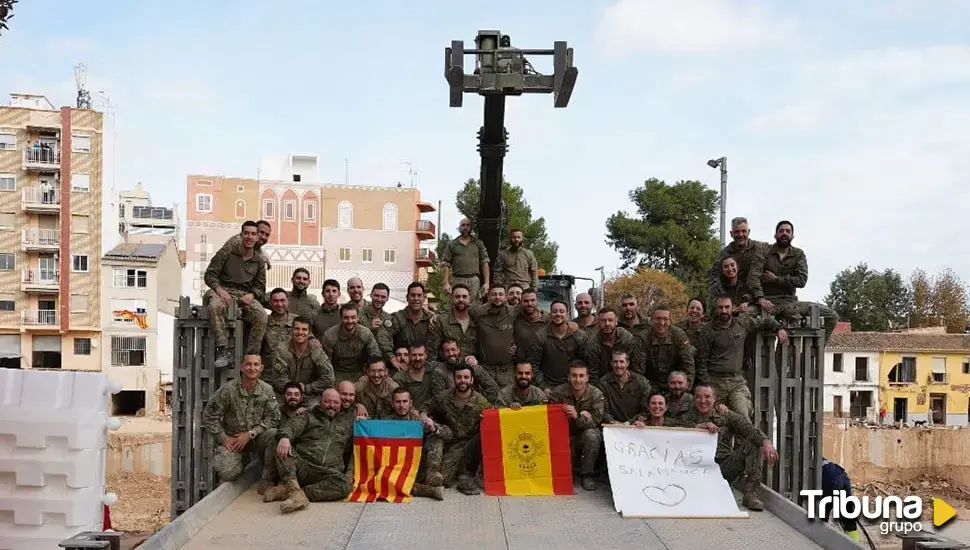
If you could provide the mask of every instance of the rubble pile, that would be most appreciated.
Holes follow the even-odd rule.
[[[901,482],[876,481],[858,484],[853,486],[853,494],[858,497],[866,496],[873,497],[880,496],[884,497],[893,496],[903,497],[910,496],[920,496],[924,501],[923,520],[932,520],[932,502],[934,497],[940,498],[958,510],[965,510],[970,509],[970,488],[955,483],[945,477],[925,474],[907,481]]]

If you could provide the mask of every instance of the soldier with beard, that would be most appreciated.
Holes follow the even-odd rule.
[[[492,403],[498,406],[502,404],[500,393],[500,388],[491,375],[482,367],[476,363],[470,364],[467,359],[462,360],[458,342],[450,337],[441,341],[439,356],[443,359],[428,366],[431,377],[431,395],[436,396],[454,388],[454,372],[458,369],[470,369],[473,375],[474,390],[483,395]],[[469,359],[474,361],[474,356]]]
[[[637,334],[648,329],[649,325],[643,320],[639,312],[637,299],[635,295],[631,293],[624,293],[620,299],[620,305],[622,316],[620,322],[620,326],[634,334]]]
[[[459,283],[452,286],[451,297],[451,308],[436,319],[435,326],[436,340],[441,342],[447,339],[453,339],[459,343],[462,358],[473,356],[478,352],[478,328],[476,322],[469,313],[470,305],[470,296],[468,286]],[[437,348],[428,348],[434,355],[435,360],[439,358]]]
[[[506,303],[511,306],[518,306],[521,302],[522,295],[524,291],[523,287],[516,283],[505,285],[506,293]]]
[[[541,405],[547,403],[547,397],[545,392],[538,387],[532,384],[533,376],[533,369],[531,364],[527,362],[518,362],[515,367],[516,371],[516,385],[502,389],[500,393],[501,400],[505,405],[514,410],[518,410],[523,406]]]
[[[810,316],[812,305],[818,305],[820,314],[824,319],[826,339],[831,335],[838,321],[838,314],[826,305],[799,301],[796,294],[797,290],[805,287],[808,277],[807,259],[803,250],[791,245],[793,238],[793,223],[784,219],[776,225],[775,236],[775,243],[756,256],[747,277],[747,283],[754,297],[764,312],[780,318],[796,320]]]
[[[254,247],[257,254],[263,262],[267,272],[272,268],[267,254],[263,251],[263,247],[268,241],[272,232],[272,228],[268,221],[262,220],[256,221],[257,237]],[[242,242],[242,234],[236,234],[228,239],[221,248],[225,249],[234,250],[241,246]],[[263,306],[269,307],[268,296],[264,295],[259,299]]]
[[[348,304],[354,305],[359,310],[365,310],[369,304],[364,298],[364,285],[362,280],[357,277],[353,277],[347,280],[347,291],[349,298]]]
[[[613,353],[617,351],[626,352],[629,359],[629,368],[634,372],[643,374],[645,361],[641,342],[633,335],[624,329],[617,326],[617,317],[615,311],[609,307],[604,307],[598,311],[599,326],[598,330],[592,337],[588,339],[584,348],[584,362],[589,370],[589,378],[594,384],[598,384],[600,376],[611,370]]]
[[[477,303],[483,291],[487,292],[490,287],[489,257],[484,243],[476,237],[472,236],[472,222],[466,218],[460,221],[458,237],[446,243],[441,258],[443,272],[444,292],[450,294],[454,284],[464,284],[469,290],[470,298]]]
[[[705,320],[705,306],[704,301],[700,298],[692,298],[688,303],[686,313],[686,317],[680,322],[675,325],[684,331],[693,346],[700,326]]]
[[[571,362],[582,359],[587,341],[587,332],[577,329],[571,329],[567,320],[568,305],[560,300],[554,300],[550,306],[550,324],[538,330],[534,337],[528,359],[535,370],[534,374],[535,384],[546,390],[564,383],[568,380],[568,366]]]
[[[537,332],[550,323],[549,315],[538,309],[538,293],[533,287],[522,292],[513,327],[513,344],[515,360],[520,362],[527,361]]]
[[[325,332],[321,343],[323,348],[331,358],[337,380],[357,380],[364,372],[364,367],[372,362],[382,358],[382,354],[377,341],[370,329],[358,323],[358,307],[351,303],[341,305],[341,325],[332,327]]]
[[[686,373],[679,371],[674,371],[669,374],[665,392],[666,404],[666,415],[672,419],[676,420],[682,417],[691,409],[693,396],[689,391],[688,379]]]
[[[597,315],[593,313],[593,300],[589,293],[581,293],[576,296],[575,305],[577,312],[577,317],[572,320],[582,329],[585,331],[588,337],[592,337],[597,333],[599,328]]]
[[[549,396],[549,403],[560,403],[565,405],[564,410],[569,420],[569,428],[572,451],[575,458],[573,464],[580,464],[581,484],[586,491],[595,491],[596,485],[593,476],[603,443],[603,437],[600,428],[604,418],[605,401],[603,393],[595,387],[589,384],[589,370],[583,363],[575,362],[569,366],[569,382],[553,389]]]
[[[323,390],[334,387],[334,370],[329,358],[320,346],[311,346],[310,320],[302,317],[297,317],[293,320],[290,341],[277,350],[273,373],[271,377],[278,402],[283,400],[282,392],[287,383],[292,381],[300,384],[306,404],[310,406],[319,401],[319,397]]]
[[[630,371],[626,353],[621,351],[613,352],[611,371],[600,379],[599,387],[603,392],[605,400],[604,423],[633,424],[637,422],[643,422],[649,415],[649,397],[651,393],[651,385],[644,376]]]
[[[358,419],[367,419],[368,415],[366,409],[362,404],[358,403],[356,397],[357,393],[355,384],[350,381],[342,381],[337,384],[337,390],[340,396],[341,402],[341,408],[338,417],[348,425],[352,429],[354,422]]]
[[[443,449],[443,443],[440,436],[436,433],[436,426],[430,419],[422,420],[420,411],[413,406],[411,396],[408,390],[403,387],[398,387],[392,393],[392,411],[382,418],[387,420],[422,421],[425,433],[423,438],[419,468],[412,490],[413,496],[425,497],[441,501],[443,497],[442,491],[443,477],[441,470],[441,464]]]
[[[506,303],[505,289],[501,286],[496,285],[489,290],[489,301],[487,305],[471,307],[470,312],[478,327],[479,337],[479,354],[480,362],[502,388],[515,385],[513,361],[514,357],[514,335],[513,331],[516,314],[516,309]]]
[[[664,306],[657,306],[652,313],[650,328],[637,334],[646,357],[645,371],[637,371],[635,365],[630,365],[633,370],[645,374],[650,382],[658,389],[664,388],[670,372],[674,370],[679,370],[686,373],[688,377],[688,384],[692,385],[694,377],[694,349],[689,340],[686,333],[679,327],[671,326],[671,312]]]
[[[391,400],[391,394],[399,385],[388,377],[387,369],[383,361],[378,359],[369,365],[366,372],[366,379],[356,383],[357,402],[365,407],[368,418],[378,419],[388,414],[392,407]]]
[[[499,252],[496,259],[495,268],[495,284],[505,285],[518,284],[520,289],[538,287],[538,264],[533,252],[524,246],[524,233],[519,229],[512,229],[510,233],[510,243],[509,247]]]
[[[420,411],[424,411],[433,396],[432,389],[432,374],[427,371],[427,352],[425,344],[418,343],[412,345],[409,351],[409,366],[407,370],[399,370],[393,377],[393,381],[408,392],[409,405]]]
[[[284,387],[282,400],[279,404],[280,418],[280,427],[286,424],[294,417],[306,413],[307,409],[304,405],[302,389],[298,382],[287,382]],[[275,445],[267,445],[264,451],[263,460],[268,476],[264,476],[259,485],[258,494],[263,495],[271,487],[279,483],[279,475],[276,469],[276,463],[275,459],[276,451]]]
[[[430,312],[424,308],[425,292],[424,285],[419,282],[411,282],[407,289],[407,308],[391,314],[390,320],[392,325],[378,334],[380,348],[386,359],[397,371],[402,370],[403,366],[395,363],[394,350],[403,346],[409,347],[413,344],[423,343],[430,349],[436,349],[435,334],[432,328],[432,321],[437,319]]]
[[[340,293],[340,283],[333,279],[327,279],[323,284],[322,290],[323,296],[323,304],[315,311],[313,319],[313,331],[316,338],[322,342],[324,333],[330,328],[341,324],[340,307],[339,301]]]
[[[320,303],[315,296],[308,293],[308,289],[311,282],[310,275],[307,269],[301,267],[294,270],[291,280],[292,282],[292,289],[287,293],[288,305],[288,311],[294,314],[303,316],[312,319],[320,307]]]
[[[379,282],[372,287],[371,294],[371,302],[365,307],[358,310],[359,323],[368,328],[374,333],[375,337],[379,337],[379,332],[385,330],[391,326],[390,314],[383,310],[389,298],[389,287],[384,283]]]
[[[731,234],[733,241],[723,248],[709,271],[709,284],[713,298],[726,293],[726,289],[722,288],[720,279],[723,259],[730,256],[736,261],[740,280],[747,280],[750,268],[756,256],[760,254],[767,247],[767,243],[748,238],[750,231],[747,219],[743,217],[737,217],[731,220]]]
[[[261,350],[264,365],[275,365],[279,350],[286,347],[292,336],[292,323],[299,315],[289,312],[289,304],[286,291],[281,288],[276,288],[270,294],[270,306],[271,312],[267,318],[267,326]],[[322,348],[320,343],[311,333],[309,342],[311,347]],[[264,378],[273,376],[273,369],[264,370]],[[274,381],[266,380],[272,385]]]

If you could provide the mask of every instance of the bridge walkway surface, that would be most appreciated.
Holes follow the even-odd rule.
[[[768,511],[750,513],[750,519],[669,519],[663,520],[625,519],[615,512],[609,487],[601,484],[595,492],[587,492],[577,487],[576,496],[540,497],[513,497],[465,496],[453,490],[446,490],[444,502],[416,498],[409,504],[312,503],[308,509],[288,515],[280,515],[278,503],[263,503],[253,486],[243,493],[192,537],[182,548],[186,550],[287,548],[300,547],[323,549],[437,548],[458,550],[625,549],[653,549],[686,550],[722,547],[734,550],[797,550],[822,548]]]

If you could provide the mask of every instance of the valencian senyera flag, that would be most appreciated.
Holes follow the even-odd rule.
[[[487,495],[528,496],[574,495],[568,421],[562,405],[527,406],[517,410],[505,408],[484,410],[481,426],[484,470],[484,487]]]
[[[354,502],[373,502],[378,500],[399,503],[411,501],[411,489],[415,482],[422,454],[423,424],[418,421],[377,420],[357,420],[354,425],[354,488],[347,500]]]

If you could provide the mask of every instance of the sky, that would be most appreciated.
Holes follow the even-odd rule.
[[[478,4],[431,2],[422,11],[401,0],[344,3],[292,0],[287,2],[215,1],[132,2],[32,0],[17,3],[10,30],[0,37],[0,92],[44,93],[57,105],[75,103],[74,64],[83,61],[96,108],[114,113],[119,149],[115,186],[124,190],[142,181],[156,202],[185,204],[185,183],[188,173],[255,177],[261,156],[291,153],[319,155],[324,182],[382,186],[409,184],[409,165],[425,200],[442,202],[442,229],[453,233],[460,217],[453,204],[462,182],[480,171],[475,137],[482,119],[481,98],[466,95],[463,109],[449,108],[443,50],[454,39],[471,44],[478,29],[500,29],[521,48],[551,48],[555,40],[567,40],[580,74],[568,109],[554,109],[551,95],[510,98],[506,121],[511,143],[504,170],[509,181],[522,187],[535,215],[545,217],[549,236],[560,244],[559,270],[597,279],[596,266],[616,272],[620,258],[605,242],[605,219],[631,207],[628,192],[653,176],[669,183],[694,178],[717,190],[720,175],[705,164],[708,159],[728,156],[728,217],[748,217],[754,238],[772,241],[775,222],[785,218],[795,222],[794,244],[807,252],[810,277],[800,298],[821,301],[838,271],[862,262],[908,274],[917,266],[931,272],[951,268],[970,281],[970,256],[957,241],[970,201],[966,157],[970,148],[970,51],[965,30],[970,4],[963,0],[873,0],[800,2],[723,0],[543,0]],[[532,58],[539,72],[550,72],[551,59]]]

